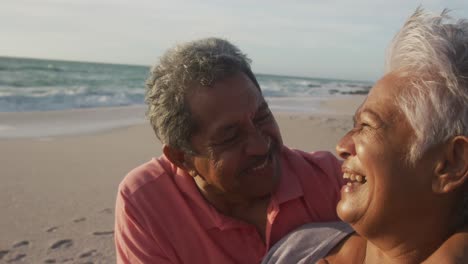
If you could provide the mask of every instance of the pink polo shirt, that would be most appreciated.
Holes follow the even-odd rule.
[[[260,263],[270,246],[293,229],[309,222],[334,221],[338,219],[335,208],[338,201],[342,182],[340,163],[330,152],[308,153],[284,147],[282,151],[282,172],[278,188],[272,196],[267,212],[266,243],[259,235],[253,225],[231,218],[220,213],[201,196],[192,178],[174,165],[164,156],[150,161],[131,171],[120,184],[116,203],[115,236],[117,263],[198,263],[208,264],[247,263]]]

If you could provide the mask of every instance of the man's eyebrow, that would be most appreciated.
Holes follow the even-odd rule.
[[[224,133],[229,130],[234,129],[237,127],[238,123],[236,122],[234,123],[226,124],[219,127],[214,130],[214,134],[213,135],[217,136],[222,133]],[[266,101],[262,101],[256,112],[259,113],[257,112],[263,111],[269,109],[268,103]]]
[[[214,137],[218,137],[223,135],[229,131],[237,128],[239,124],[238,121],[233,121],[235,122],[232,122],[220,125],[220,126],[215,128],[213,133],[212,136]]]

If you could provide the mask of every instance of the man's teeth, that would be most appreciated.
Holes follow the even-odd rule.
[[[268,159],[269,161],[268,157],[263,163],[258,166],[252,169],[254,170],[254,171],[262,169],[268,164]]]
[[[343,178],[348,179],[353,182],[356,181],[354,182],[364,183],[366,181],[365,176],[353,174],[351,173],[344,173],[343,176]],[[351,182],[347,183],[350,184],[350,183]]]

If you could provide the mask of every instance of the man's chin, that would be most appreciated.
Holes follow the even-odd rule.
[[[242,174],[244,189],[249,196],[262,197],[272,194],[278,187],[281,173],[280,154],[280,148],[274,147],[269,155],[269,160],[267,165],[263,168],[249,171],[250,172]]]
[[[274,174],[269,174],[271,175],[259,175],[253,176],[257,178],[253,181],[249,181],[247,185],[247,189],[249,189],[249,193],[252,195],[259,197],[263,196],[268,195],[275,191],[277,187],[279,182],[277,178]]]

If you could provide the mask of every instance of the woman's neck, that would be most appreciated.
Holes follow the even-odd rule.
[[[421,263],[431,255],[435,251],[455,232],[454,223],[450,220],[445,221],[431,217],[425,219],[413,224],[407,225],[408,229],[400,228],[397,232],[395,229],[387,234],[381,234],[375,238],[368,238],[366,249],[365,263],[395,263]],[[431,219],[436,221],[429,221]]]
[[[379,263],[383,264],[390,263],[394,264],[403,263],[401,264],[421,263],[431,255],[443,242],[443,240],[438,243],[415,243],[410,245],[409,243],[400,244],[392,249],[387,250],[383,250],[370,242],[370,241],[367,242],[366,253],[364,263]]]

